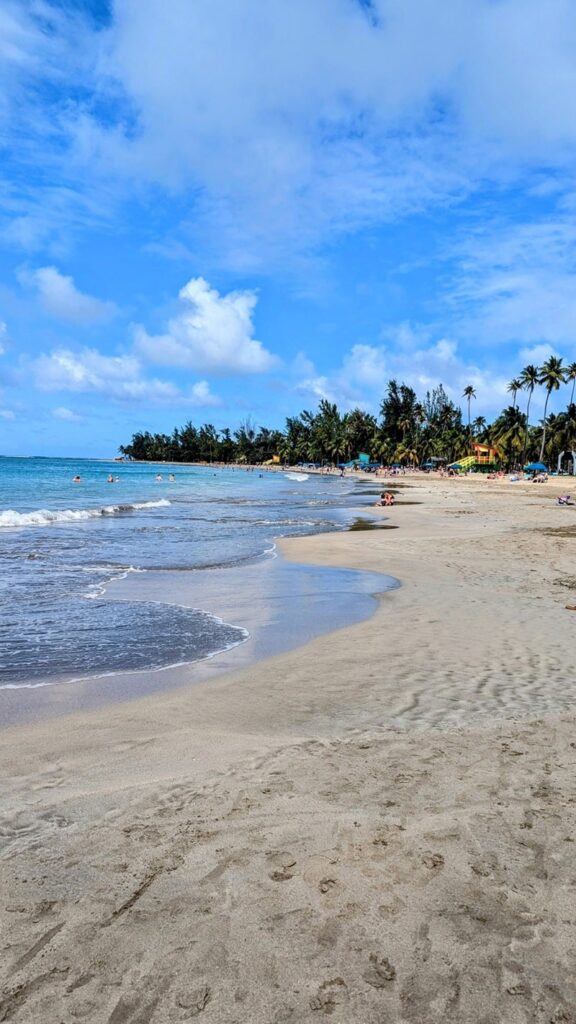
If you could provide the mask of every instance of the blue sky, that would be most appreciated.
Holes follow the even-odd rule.
[[[244,419],[272,426],[323,397],[376,412],[388,377],[397,376],[423,392],[442,381],[457,402],[469,382],[477,389],[474,412],[490,418],[507,402],[506,384],[528,362],[539,363],[551,353],[576,360],[576,21],[573,0],[272,0],[52,0],[2,0],[0,15],[0,454],[111,455],[139,429],[170,431],[187,420],[234,426]],[[551,400],[560,408],[568,396],[561,392]]]

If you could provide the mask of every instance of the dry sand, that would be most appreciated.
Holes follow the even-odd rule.
[[[250,668],[198,686],[2,733],[2,981],[0,1020],[35,1024],[158,1024],[196,1020],[206,1024],[305,1024],[325,1019],[352,1024],[457,1022],[461,1024],[565,1024],[576,1021],[575,693],[574,651],[576,592],[576,509],[553,505],[554,487],[413,478],[400,496],[423,504],[397,505],[389,514],[400,529],[313,537],[282,543],[288,558],[379,570],[399,577],[403,588],[385,595],[372,619]]]

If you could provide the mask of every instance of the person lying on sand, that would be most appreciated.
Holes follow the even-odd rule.
[[[562,496],[557,496],[557,505],[573,505],[574,503],[572,500],[570,495],[566,495]]]

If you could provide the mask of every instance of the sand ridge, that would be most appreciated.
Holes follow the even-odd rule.
[[[305,1022],[325,1019],[352,1024],[390,1022],[568,1022],[576,1020],[573,963],[576,915],[573,911],[576,823],[573,640],[576,618],[569,610],[576,574],[572,536],[576,510],[554,506],[549,490],[479,481],[406,480],[422,505],[398,505],[388,514],[401,529],[283,541],[285,557],[380,570],[398,576],[403,587],[385,595],[372,619],[210,684],[49,723],[4,730],[2,758],[2,977],[0,1021],[85,1021],[91,1024],[151,1024],[198,1019],[207,1022]]]

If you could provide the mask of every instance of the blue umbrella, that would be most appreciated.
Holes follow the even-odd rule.
[[[524,468],[526,471],[530,471],[547,472],[547,466],[540,462],[534,462],[525,466]]]

